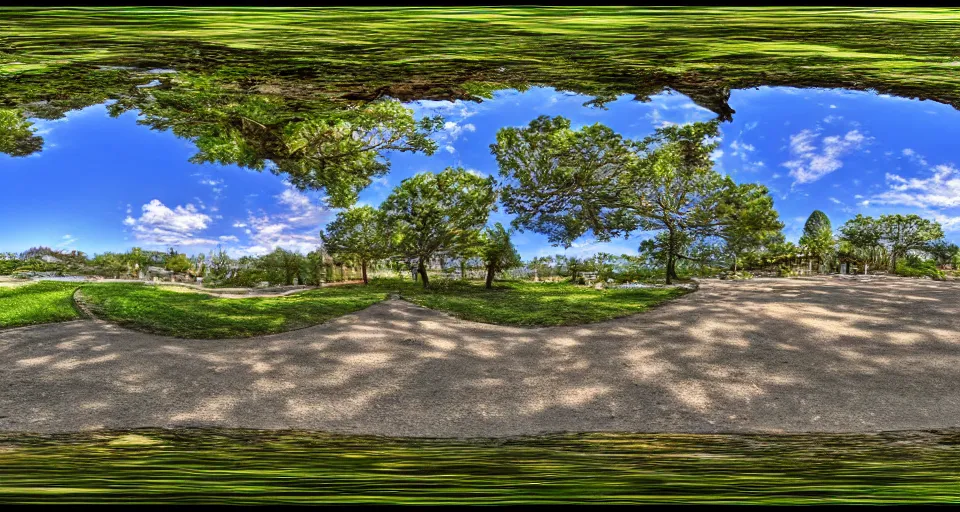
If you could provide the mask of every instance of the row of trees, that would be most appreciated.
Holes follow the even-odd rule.
[[[490,288],[496,273],[521,264],[520,258],[510,238],[511,233],[499,224],[486,228],[490,212],[495,210],[497,196],[493,178],[485,178],[460,168],[448,168],[439,173],[422,173],[403,181],[377,209],[367,206],[343,210],[321,235],[326,250],[339,257],[357,261],[360,265],[364,282],[368,282],[367,267],[371,262],[387,258],[415,261],[417,272],[425,287],[429,287],[428,264],[437,255],[464,260],[478,257],[483,260],[487,271],[486,284]]]
[[[803,234],[800,239],[800,247],[820,265],[831,267],[838,263],[846,262],[867,265],[877,269],[885,268],[890,272],[901,272],[901,261],[909,255],[923,254],[929,256],[931,261],[941,267],[960,264],[960,247],[944,239],[944,233],[941,225],[935,221],[912,214],[881,215],[877,218],[859,215],[848,221],[835,234],[828,216],[818,210],[813,212],[805,224]]]

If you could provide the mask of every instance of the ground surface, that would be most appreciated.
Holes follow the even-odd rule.
[[[287,428],[408,436],[503,436],[561,431],[742,432],[866,431],[960,427],[960,285],[893,278],[817,278],[704,283],[701,290],[639,315],[583,326],[530,329],[471,323],[394,299],[301,331],[241,340],[196,341],[148,335],[89,320],[0,331],[0,431],[70,431],[101,428],[220,426],[274,429]]]

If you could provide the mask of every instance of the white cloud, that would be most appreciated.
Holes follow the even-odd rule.
[[[227,235],[225,236],[220,236],[218,237],[219,241],[224,242],[237,242],[239,241],[238,237],[231,235]]]
[[[755,147],[753,145],[745,143],[744,142],[736,140],[730,143],[730,148],[734,150],[731,156],[738,156],[742,154],[749,153],[755,151]]]
[[[871,198],[872,202],[879,204],[909,206],[921,208],[945,208],[960,207],[960,170],[948,165],[938,165],[933,170],[933,174],[926,179],[912,178],[905,178],[899,175],[887,173],[886,178],[888,190]]]
[[[790,136],[789,150],[793,159],[781,164],[789,169],[795,184],[802,184],[814,182],[842,167],[841,157],[861,147],[873,139],[865,136],[857,130],[848,131],[843,137],[838,135],[823,137],[819,142],[821,149],[817,149],[819,133],[809,129],[805,129],[800,132]]]
[[[73,244],[78,241],[78,239],[69,234],[62,236],[61,242],[57,244],[57,247],[67,247]]]
[[[458,122],[448,121],[444,125],[443,129],[450,141],[456,141],[462,134],[469,132],[475,132],[476,128],[472,123],[460,124]]]
[[[280,194],[275,197],[281,205],[286,206],[289,211],[285,216],[285,221],[292,224],[319,224],[327,215],[329,210],[313,201],[310,197],[298,191],[288,184],[287,188]]]
[[[840,205],[845,203],[843,203],[843,202],[834,197],[830,197],[828,198],[832,203]]]
[[[172,246],[213,244],[217,241],[198,237],[197,233],[204,230],[209,226],[211,219],[208,215],[202,213],[192,204],[170,208],[156,198],[142,206],[142,214],[138,219],[127,215],[122,224],[131,227],[136,239],[147,245],[167,245]]]
[[[287,188],[275,197],[284,210],[273,214],[248,212],[248,219],[244,222],[237,221],[232,225],[237,228],[242,228],[249,239],[247,245],[226,248],[228,252],[234,256],[267,254],[278,248],[304,253],[317,249],[321,242],[319,235],[320,227],[329,217],[331,212],[328,208],[321,206],[321,202],[313,199],[297,190],[287,183]]]
[[[921,166],[926,167],[929,165],[927,160],[921,155],[917,153],[911,148],[906,148],[902,150],[902,155]]]

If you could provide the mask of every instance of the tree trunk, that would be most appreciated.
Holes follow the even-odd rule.
[[[669,232],[668,245],[668,256],[666,272],[666,284],[671,285],[674,279],[678,279],[675,268],[676,262],[676,236],[674,231],[670,228]]]
[[[668,285],[672,284],[672,270],[674,263],[674,255],[671,247],[668,251],[668,257],[666,269],[666,284]]]
[[[462,280],[466,280],[466,261],[462,259],[460,263],[460,267],[461,277]]]
[[[367,264],[366,260],[361,261],[362,271],[362,275],[363,281],[365,285],[370,284],[368,283],[367,268]]]
[[[895,252],[891,251],[890,265],[891,267],[889,271],[892,274],[896,272],[897,256]]]
[[[488,265],[487,269],[486,284],[486,288],[491,290],[493,282],[495,273],[493,265]]]
[[[421,258],[418,263],[418,272],[422,280],[424,289],[429,288],[429,279],[427,273],[426,268],[423,262],[423,259]]]

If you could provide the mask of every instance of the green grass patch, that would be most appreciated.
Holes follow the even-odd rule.
[[[821,504],[830,503],[917,503],[960,502],[960,435],[955,432],[823,435],[698,435],[594,434],[544,436],[496,440],[433,440],[331,435],[321,433],[207,430],[146,430],[55,435],[0,434],[0,503],[320,503],[413,504],[684,503]]]
[[[562,283],[512,281],[496,283],[493,289],[487,290],[481,282],[445,281],[439,280],[431,284],[432,288],[425,290],[419,285],[410,281],[391,283],[393,287],[399,290],[403,298],[421,306],[447,312],[459,318],[480,322],[520,326],[543,326],[574,325],[602,321],[637,313],[662,302],[685,294],[688,290],[676,288],[653,288],[596,290],[591,287]]]
[[[120,325],[141,331],[184,338],[203,339],[248,337],[282,332],[319,324],[339,316],[360,310],[385,299],[386,295],[382,290],[351,285],[317,289],[282,297],[229,299],[187,291],[173,291],[152,286],[133,283],[103,283],[82,286],[83,300],[97,316]]]
[[[81,317],[81,314],[74,305],[72,298],[73,293],[78,287],[78,283],[47,281],[13,287],[0,287],[0,328],[16,327],[37,324],[73,320]]]

